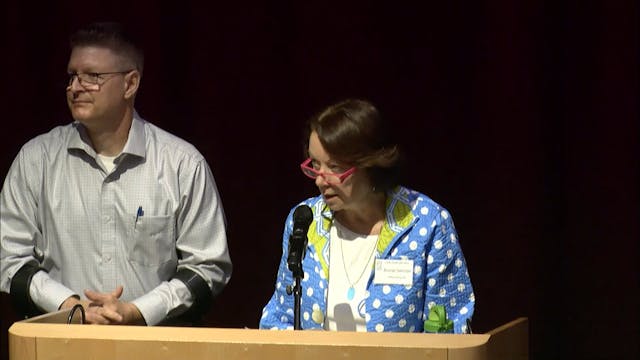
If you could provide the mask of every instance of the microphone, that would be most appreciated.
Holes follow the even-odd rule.
[[[293,230],[289,239],[289,251],[287,261],[289,270],[293,272],[293,277],[303,277],[302,265],[302,261],[306,254],[306,249],[308,241],[307,233],[310,225],[313,219],[313,214],[311,208],[306,205],[300,205],[294,210],[293,217]]]

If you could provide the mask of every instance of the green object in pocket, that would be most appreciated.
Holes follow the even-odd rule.
[[[424,331],[430,333],[453,333],[453,321],[447,318],[445,307],[442,305],[434,305],[430,310],[428,315],[428,319],[424,323]]]

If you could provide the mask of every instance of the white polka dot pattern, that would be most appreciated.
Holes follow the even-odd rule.
[[[414,266],[414,274],[416,275],[420,275],[422,272],[422,266],[418,265]]]
[[[372,304],[373,308],[378,309],[380,308],[381,303],[379,299],[375,299]]]
[[[359,311],[364,318],[368,331],[422,331],[423,321],[429,309],[437,304],[445,306],[449,318],[453,319],[455,332],[462,332],[466,321],[473,313],[475,299],[464,259],[450,214],[423,194],[400,188],[390,198],[391,207],[386,211],[390,229],[398,233],[380,256],[387,259],[407,259],[413,261],[413,281],[411,285],[378,284],[370,283]],[[316,237],[310,235],[306,258],[303,264],[306,281],[303,285],[302,322],[303,329],[322,329],[326,309],[328,249],[327,230],[314,221]],[[285,251],[281,260],[274,296],[265,307],[260,324],[261,328],[292,329],[293,313],[293,296],[286,295],[285,287],[294,282],[287,267]],[[332,217],[331,212],[325,209],[322,199],[318,197],[309,200],[308,204],[314,209],[314,214],[319,214],[324,210],[323,216],[328,220]],[[283,249],[287,249],[287,239],[291,230],[290,218],[283,237]],[[313,322],[317,312],[321,323]],[[404,219],[397,216],[404,213],[409,215]]]

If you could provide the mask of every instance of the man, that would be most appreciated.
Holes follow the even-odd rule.
[[[207,310],[212,297],[219,293],[231,277],[231,265],[227,245],[223,210],[211,171],[202,155],[190,144],[143,120],[134,109],[134,99],[140,84],[143,68],[143,53],[118,23],[96,23],[80,30],[71,37],[71,53],[68,64],[67,102],[75,122],[54,129],[33,139],[23,147],[11,166],[0,195],[0,290],[10,293],[14,303],[27,315],[65,309],[81,303],[86,309],[87,322],[102,324],[142,324],[153,325],[197,318]]]

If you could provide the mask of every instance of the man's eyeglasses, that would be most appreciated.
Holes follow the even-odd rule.
[[[85,89],[91,91],[99,91],[101,86],[111,77],[104,77],[107,75],[114,75],[118,74],[123,75],[129,73],[135,69],[130,69],[132,70],[110,72],[94,73],[68,73],[68,87],[71,87],[75,78],[77,78],[80,85]]]
[[[333,173],[321,172],[308,165],[312,162],[312,158],[308,158],[299,165],[304,175],[312,179],[315,179],[319,176],[323,177],[328,184],[335,185],[341,184],[345,179],[356,171],[356,167],[353,167],[341,173]]]

